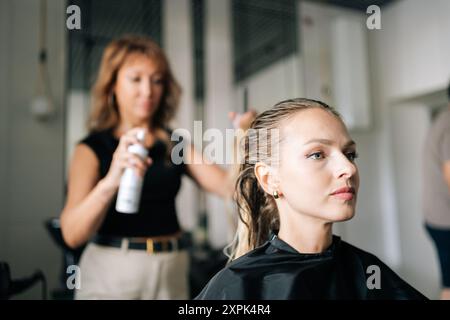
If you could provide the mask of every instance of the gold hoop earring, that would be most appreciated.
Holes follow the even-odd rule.
[[[279,198],[279,194],[278,191],[273,191],[273,196],[276,200],[277,199]]]

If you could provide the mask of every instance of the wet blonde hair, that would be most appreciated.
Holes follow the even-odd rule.
[[[142,54],[158,64],[163,74],[164,90],[161,102],[151,120],[150,125],[156,127],[167,127],[169,122],[175,116],[178,106],[181,93],[181,89],[171,71],[168,60],[160,47],[152,40],[146,36],[138,35],[125,35],[109,43],[103,53],[97,78],[92,90],[92,109],[87,126],[90,131],[98,131],[108,129],[117,126],[120,120],[120,115],[118,106],[113,91],[117,78],[118,72],[125,62],[128,57],[133,54]]]
[[[278,162],[273,159],[278,150],[283,138],[281,134],[274,139],[270,138],[271,132],[281,132],[281,130],[272,131],[272,129],[280,129],[284,122],[302,110],[314,108],[322,109],[341,119],[340,115],[335,109],[320,101],[301,98],[281,101],[268,110],[260,114],[256,117],[247,133],[242,141],[242,163],[239,169],[239,175],[237,179],[234,197],[237,204],[240,219],[234,239],[227,249],[231,251],[229,255],[230,261],[263,244],[268,238],[270,231],[279,231],[279,213],[273,196],[266,193],[258,182],[255,173],[255,162],[263,162],[270,165]],[[253,133],[263,130],[269,137],[265,136],[261,140],[261,135]],[[271,146],[267,145],[270,140]]]

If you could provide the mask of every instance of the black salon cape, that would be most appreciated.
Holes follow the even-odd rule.
[[[301,254],[293,248],[273,234],[266,243],[232,262],[213,277],[196,298],[200,300],[252,300],[309,299],[428,299],[404,281],[380,260],[375,256],[351,245],[343,241],[337,236],[333,236],[333,243],[325,252],[317,254]],[[368,289],[367,280],[374,274],[373,270],[367,268],[372,265],[378,266],[381,282],[381,289]]]

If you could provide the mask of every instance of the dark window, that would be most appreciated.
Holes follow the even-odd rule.
[[[76,5],[80,7],[81,13],[81,30],[69,30],[69,40],[68,44],[69,58],[69,88],[89,90],[95,80],[100,62],[101,56],[106,45],[113,39],[127,33],[144,34],[149,36],[155,41],[162,46],[162,0],[70,0],[68,5]]]
[[[234,75],[235,81],[240,81],[248,77],[275,62],[297,51],[297,0],[232,0],[232,13],[234,64]]]

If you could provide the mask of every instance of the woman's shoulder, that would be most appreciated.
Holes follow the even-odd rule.
[[[366,285],[371,285],[372,289],[368,291],[368,298],[373,299],[406,299],[421,300],[428,299],[402,278],[376,255],[355,246],[344,241],[341,241],[340,259],[343,260],[345,264],[349,264],[355,267],[359,265],[359,272],[355,272],[355,274],[364,274],[366,279]]]
[[[369,252],[349,243],[343,240],[340,240],[341,244],[340,245],[341,249],[344,253],[353,254],[358,256],[366,261],[372,262],[376,262],[381,261],[376,255]]]
[[[100,157],[106,153],[110,153],[114,151],[117,146],[118,142],[113,135],[111,129],[107,129],[105,130],[91,131],[78,142],[78,145],[82,144],[86,145],[93,150],[98,157]]]
[[[236,274],[233,272],[240,269],[239,275],[244,275],[243,270],[249,270],[250,273],[254,268],[258,266],[257,261],[265,260],[267,255],[267,249],[271,243],[267,242],[256,248],[229,262],[217,275],[218,279],[226,278],[230,274]]]
[[[195,299],[196,300],[216,300],[229,299],[230,287],[236,284],[236,278],[234,274],[230,271],[229,266],[226,266],[212,277],[205,286]]]
[[[257,269],[258,262],[263,255],[267,245],[265,244],[262,246],[252,250],[227,264],[224,268],[214,275],[196,298],[196,300],[221,300],[226,299],[237,300],[246,299],[246,293],[243,289],[245,286],[245,282],[248,281],[249,275],[255,273],[255,266]]]
[[[104,140],[114,138],[112,134],[112,129],[104,129],[102,130],[94,130],[87,133],[80,141],[80,143],[93,142],[103,141]]]

